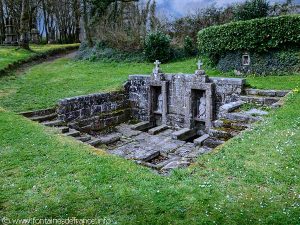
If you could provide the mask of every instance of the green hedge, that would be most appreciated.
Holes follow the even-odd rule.
[[[290,46],[300,46],[300,15],[288,15],[290,16],[270,17],[259,19],[229,23],[224,25],[211,27],[201,30],[198,34],[198,45],[200,53],[204,53],[213,56],[223,55],[225,52],[232,51],[246,50],[258,52],[263,52],[268,50]]]

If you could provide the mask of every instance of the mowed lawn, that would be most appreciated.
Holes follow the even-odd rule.
[[[74,62],[68,59],[61,59],[54,62],[35,66],[23,76],[0,78],[0,105],[3,109],[0,113],[0,217],[17,218],[66,218],[73,217],[91,219],[105,219],[117,224],[300,224],[300,94],[298,90],[300,85],[300,76],[270,77],[259,78],[255,77],[248,79],[249,84],[258,88],[294,89],[294,93],[287,98],[284,107],[272,112],[265,121],[257,124],[252,130],[246,131],[240,136],[233,138],[223,146],[198,159],[197,163],[186,169],[176,170],[168,177],[162,177],[151,172],[151,170],[124,159],[108,155],[91,147],[60,135],[53,130],[42,126],[12,112],[16,112],[53,106],[61,98],[101,91],[119,89],[129,74],[151,73],[153,64],[82,62]],[[191,59],[186,61],[161,65],[164,72],[177,72],[190,73],[194,72],[196,59]],[[216,71],[207,71],[213,75],[217,75]]]
[[[80,46],[77,44],[54,44],[52,45],[31,45],[30,47],[32,51],[29,51],[21,49],[15,46],[11,47],[8,47],[0,46],[0,70],[4,69],[10,64],[18,61],[27,59],[37,54],[44,53],[55,50],[73,46]]]
[[[116,63],[80,61],[76,61],[64,58],[49,63],[45,63],[32,67],[24,76],[9,76],[0,78],[0,106],[16,112],[45,108],[54,106],[59,99],[69,97],[93,93],[110,91],[120,89],[130,74],[151,74],[154,65],[151,63]],[[292,89],[300,86],[300,76],[294,75],[295,76],[265,77],[251,77],[247,79],[248,83],[254,87],[259,88]],[[183,61],[164,64],[161,66],[163,71],[167,73],[195,73],[197,59],[189,59]],[[207,68],[207,74],[211,76],[234,76],[230,73],[222,74],[215,70]]]

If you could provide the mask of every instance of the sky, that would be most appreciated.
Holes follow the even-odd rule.
[[[220,7],[226,6],[235,3],[240,3],[246,1],[244,0],[156,0],[159,12],[177,17],[183,16],[190,12],[192,12],[196,9],[199,9],[204,8],[208,6],[215,5],[215,6]],[[282,2],[285,0],[270,0],[271,3],[278,2]],[[299,4],[300,4],[300,0],[294,0]]]

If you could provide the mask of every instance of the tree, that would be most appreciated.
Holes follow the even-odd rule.
[[[29,50],[30,49],[29,44],[29,7],[29,0],[22,0],[22,7],[20,25],[20,36],[19,45],[21,48]]]
[[[249,0],[245,2],[245,3],[237,5],[234,11],[234,16],[236,20],[248,20],[258,18],[267,17],[270,9],[270,5],[268,1],[266,0]]]

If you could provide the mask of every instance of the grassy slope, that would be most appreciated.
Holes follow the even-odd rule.
[[[55,105],[59,99],[74,96],[103,91],[110,91],[121,87],[122,83],[127,79],[129,74],[150,74],[153,67],[153,64],[131,63],[110,63],[88,62],[75,62],[68,59],[61,59],[50,63],[45,63],[34,67],[24,76],[16,77],[12,76],[0,78],[0,104],[6,108],[15,111],[24,111],[33,109],[37,109],[49,107]],[[300,76],[285,76],[283,77],[267,77],[263,78],[255,77],[248,79],[251,85],[260,88],[270,87],[279,89],[283,87],[289,89],[300,86]],[[162,66],[164,71],[170,73],[174,72],[193,73],[195,69],[196,59],[190,59],[185,61],[166,64]],[[207,70],[208,74],[214,76],[220,75],[214,70]],[[222,74],[222,76],[229,76],[232,74]],[[283,86],[281,82],[286,83]]]
[[[46,217],[61,218],[76,216],[80,218],[99,218],[108,217],[121,224],[250,224],[295,224],[299,223],[300,207],[300,169],[299,165],[300,157],[300,94],[293,94],[284,107],[272,113],[265,122],[257,125],[253,130],[231,140],[222,148],[200,158],[197,163],[188,169],[176,170],[171,177],[158,177],[149,170],[122,159],[97,152],[99,156],[93,155],[93,148],[55,134],[53,131],[12,113],[4,111],[0,112],[0,206],[0,217],[20,218],[31,217],[42,218]],[[152,64],[116,64],[74,63],[64,59],[56,61],[52,66],[47,64],[36,66],[25,76],[1,79],[0,89],[2,97],[0,105],[15,111],[22,111],[26,109],[43,107],[53,105],[58,98],[104,90],[110,90],[118,87],[128,74],[145,72],[150,73]],[[274,88],[282,89],[299,87],[299,77],[295,76],[291,82],[285,77],[249,78],[249,83],[259,88]],[[162,66],[165,72],[194,72],[194,59]]]
[[[75,216],[79,218],[109,218],[121,224],[205,224],[209,223],[226,224],[297,224],[299,220],[300,166],[300,120],[299,115],[300,93],[291,97],[285,107],[278,110],[263,123],[256,126],[254,130],[246,132],[242,136],[233,139],[221,149],[200,158],[197,163],[188,169],[175,171],[171,177],[161,177],[153,174],[147,169],[120,158],[104,155],[101,151],[98,157],[92,154],[93,148],[76,142],[68,138],[63,138],[52,131],[26,119],[8,112],[0,112],[0,184],[0,215],[12,218],[43,217],[62,218]]]
[[[56,49],[64,48],[64,47],[69,46],[71,45],[31,45],[32,52],[27,50],[19,49],[16,47],[5,47],[1,46],[0,49],[0,70],[4,69],[5,68],[10,64],[15,62],[18,61],[30,58],[32,56],[37,53],[42,53]],[[78,44],[73,44],[76,45]]]

